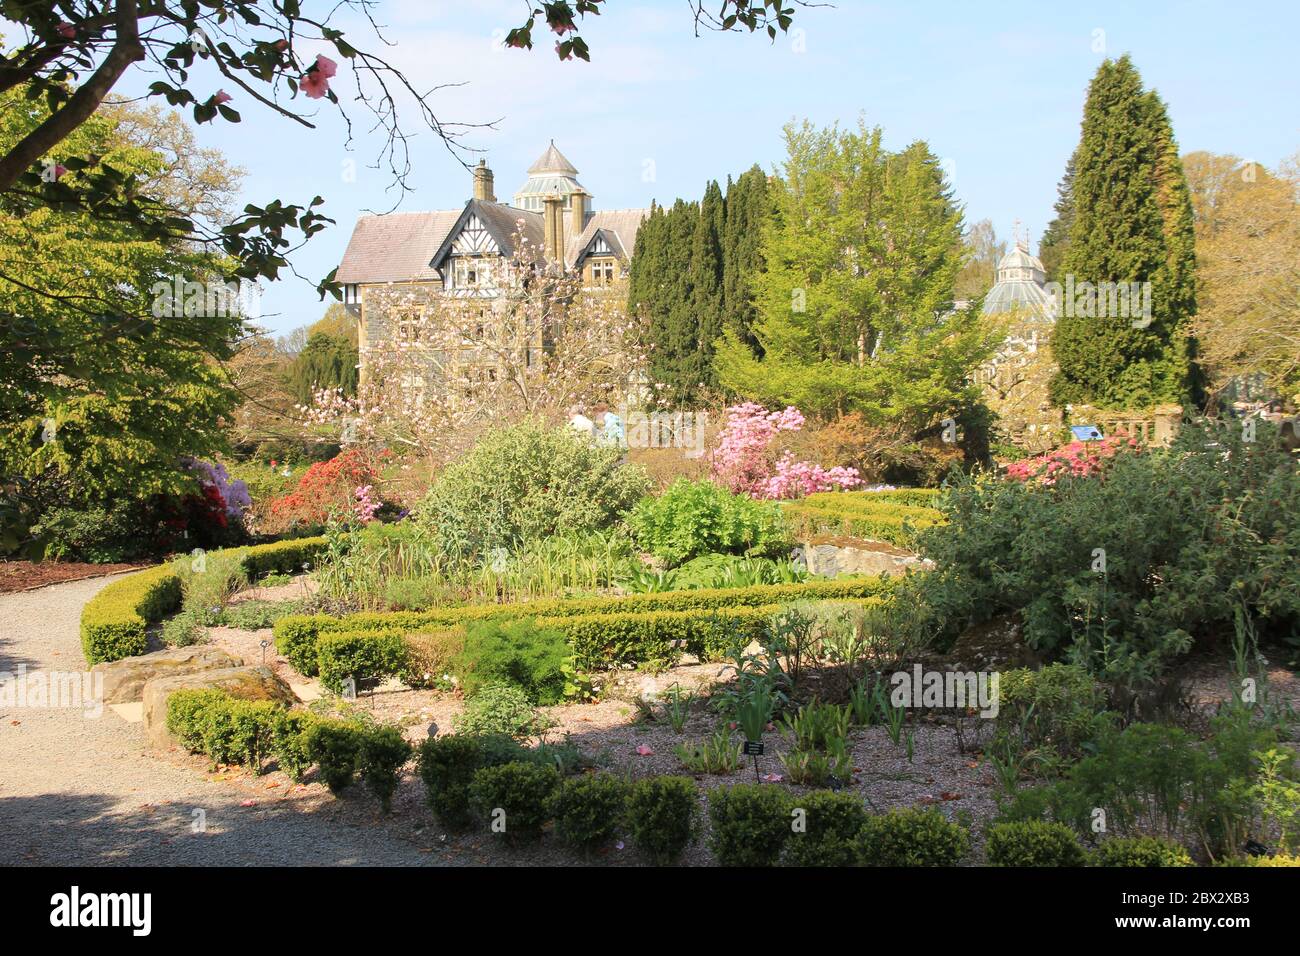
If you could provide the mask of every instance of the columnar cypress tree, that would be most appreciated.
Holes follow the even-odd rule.
[[[1084,112],[1081,141],[1075,156],[1074,219],[1061,273],[1078,283],[1151,283],[1151,318],[1118,315],[1103,296],[1078,295],[1065,303],[1052,338],[1059,372],[1052,384],[1054,400],[1118,408],[1134,408],[1194,398],[1193,344],[1187,333],[1188,320],[1195,313],[1194,236],[1190,196],[1164,104],[1154,92],[1144,91],[1138,73],[1127,56],[1103,63],[1092,82]]]
[[[1072,154],[1057,188],[1058,196],[1054,206],[1055,216],[1045,229],[1039,244],[1039,258],[1043,265],[1048,281],[1063,281],[1059,273],[1069,242],[1069,237],[1075,216],[1074,209],[1073,185],[1075,176],[1075,158]]]
[[[760,349],[751,329],[757,318],[757,310],[753,300],[753,279],[763,268],[761,250],[762,231],[771,213],[766,174],[756,164],[740,176],[734,183],[729,181],[725,199],[726,217],[723,239],[723,322],[725,327],[732,329],[753,349]]]
[[[702,388],[716,385],[713,363],[714,344],[722,332],[723,314],[723,258],[722,241],[725,222],[724,196],[715,180],[709,183],[700,204],[692,238],[690,264],[691,306],[688,320],[692,346],[689,352],[678,357],[681,376],[679,400],[686,401],[697,396]]]

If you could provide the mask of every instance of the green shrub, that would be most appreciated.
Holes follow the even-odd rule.
[[[427,738],[420,744],[417,754],[418,771],[425,785],[429,805],[442,823],[452,829],[462,828],[470,822],[469,786],[475,773],[481,766],[481,739],[464,733]]]
[[[585,851],[609,842],[618,832],[626,810],[629,785],[621,778],[607,774],[589,774],[565,780],[553,796],[550,813],[555,822],[556,832],[568,843]]]
[[[803,828],[793,830],[786,843],[784,860],[788,865],[811,867],[840,867],[854,865],[857,854],[855,840],[869,818],[862,799],[852,793],[825,791],[815,791],[790,800],[794,809],[803,810]]]
[[[989,865],[1012,867],[1068,867],[1085,865],[1086,859],[1084,851],[1069,828],[1061,824],[1038,821],[996,823],[988,829],[986,852]]]
[[[907,808],[893,810],[886,814],[869,816],[855,843],[858,862],[865,866],[902,867],[955,866],[969,850],[970,836],[964,827],[948,820],[936,809]]]
[[[306,743],[307,753],[312,761],[318,765],[321,778],[333,794],[338,795],[350,785],[357,771],[362,738],[366,730],[348,721],[327,718],[314,721],[307,731]]]
[[[484,689],[466,703],[464,711],[454,717],[453,722],[458,734],[499,735],[517,739],[523,739],[534,735],[539,727],[539,718],[526,694],[518,688],[510,685],[494,685]]]
[[[465,695],[472,698],[487,686],[507,684],[523,690],[532,703],[544,706],[558,704],[563,700],[566,682],[565,669],[573,655],[563,633],[553,628],[540,627],[533,619],[521,619],[510,621],[479,621],[468,626],[463,652],[456,659],[456,672]]]
[[[121,578],[107,585],[86,604],[81,614],[81,636],[83,652],[89,665],[146,653],[146,628],[176,609],[181,603],[181,582],[166,565]]]
[[[357,684],[364,680],[380,680],[399,673],[406,667],[406,645],[399,633],[362,633],[329,634],[322,636],[316,643],[318,666],[317,670],[322,685],[337,694],[342,694],[347,677],[352,677]]]
[[[205,753],[214,764],[246,764],[260,772],[263,760],[272,750],[273,729],[282,708],[270,702],[240,700],[217,690],[180,690],[168,697],[167,730],[190,751]]]
[[[638,503],[629,520],[629,525],[640,546],[652,552],[670,566],[677,566],[693,558],[714,552],[758,556],[771,556],[789,550],[791,537],[779,506],[770,502],[757,501],[745,495],[731,492],[707,480],[693,481],[681,477],[657,497],[646,497]]]
[[[521,842],[538,838],[549,817],[551,798],[559,783],[559,775],[555,768],[531,762],[520,761],[476,770],[469,788],[470,804],[493,833],[502,835],[512,842]]]
[[[1019,669],[1002,672],[1000,680],[998,724],[1000,729],[1016,733],[1023,748],[1046,747],[1065,759],[1077,757],[1084,744],[1094,739],[1108,726],[1114,715],[1106,712],[1107,694],[1083,666],[1057,663],[1048,665],[1038,670]]]
[[[1259,778],[1260,756],[1276,743],[1276,732],[1251,722],[1249,712],[1229,711],[1211,721],[1212,735],[1203,742],[1180,728],[1156,724],[1132,723],[1122,731],[1108,730],[1089,745],[1093,752],[1068,768],[1063,778],[1049,786],[1022,792],[1012,806],[1019,818],[1047,816],[1073,827],[1078,834],[1090,834],[1094,807],[1105,807],[1109,832],[1118,836],[1191,831],[1215,855],[1233,853],[1251,834],[1258,809],[1251,791]]]
[[[691,778],[675,776],[659,776],[643,779],[633,784],[628,794],[627,807],[627,823],[633,845],[655,862],[662,864],[676,860],[691,841],[698,813],[696,789]]]
[[[1145,694],[1173,664],[1200,642],[1208,644],[1233,631],[1236,615],[1241,612],[1258,625],[1261,639],[1288,636],[1300,625],[1300,526],[1289,517],[1300,512],[1300,473],[1272,423],[1259,422],[1254,441],[1243,441],[1240,423],[1186,423],[1170,448],[1120,453],[1105,466],[1104,476],[1061,477],[1050,486],[986,477],[955,479],[943,499],[947,524],[925,532],[921,547],[938,565],[928,577],[927,599],[952,632],[1007,611],[1021,612],[1026,642],[1048,655],[1070,655],[1096,675],[1132,694]],[[1104,550],[1105,574],[1093,569]]]
[[[417,511],[417,521],[429,530],[439,552],[452,557],[481,559],[497,547],[512,552],[519,546],[562,534],[587,534],[608,528],[620,522],[645,491],[649,481],[639,468],[619,464],[623,450],[613,446],[594,444],[567,427],[549,428],[538,422],[532,421],[490,432],[466,455],[444,469]]]
[[[168,732],[184,747],[192,753],[203,752],[205,716],[208,709],[227,699],[227,695],[216,689],[182,689],[168,696],[166,722]]]
[[[708,811],[711,822],[709,844],[717,862],[724,866],[775,866],[786,841],[792,831],[791,803],[787,793],[781,788],[768,784],[741,784],[736,786],[715,788],[708,793]]]
[[[1172,841],[1155,837],[1110,838],[1102,842],[1093,860],[1094,865],[1104,867],[1189,867],[1195,865],[1185,847]]]
[[[398,726],[383,726],[371,729],[361,736],[360,744],[359,763],[365,784],[378,799],[384,813],[390,813],[392,796],[396,789],[400,770],[411,757],[412,749]]]
[[[310,712],[299,710],[286,710],[277,715],[272,727],[272,752],[280,769],[296,782],[301,781],[313,762],[308,749],[308,732],[316,719]]]
[[[160,635],[164,643],[173,647],[184,647],[200,643],[206,635],[205,628],[207,617],[197,609],[182,609],[179,613],[163,622]]]

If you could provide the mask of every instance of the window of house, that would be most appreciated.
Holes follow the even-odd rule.
[[[600,260],[593,260],[590,268],[592,285],[607,285],[612,284],[615,278],[615,262],[611,259],[604,259]]]

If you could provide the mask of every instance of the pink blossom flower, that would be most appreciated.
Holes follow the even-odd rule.
[[[233,98],[223,90],[218,90],[216,94],[212,97],[214,103],[217,105],[223,104],[230,101]]]
[[[761,780],[770,783],[775,783],[780,782],[783,778],[782,774],[772,773],[769,773],[762,775]]]
[[[337,66],[336,62],[322,54],[318,54],[315,63],[316,71],[323,75],[327,79],[333,78],[336,74],[337,70]]]
[[[636,749],[636,753],[641,756],[647,756],[654,755],[655,751],[649,745],[641,744]]]
[[[61,164],[55,164],[53,167],[53,173],[55,180],[60,179],[67,172],[67,168]]]
[[[300,87],[308,98],[317,99],[325,97],[329,90],[329,79],[317,69],[303,75],[299,83]]]
[[[76,28],[73,24],[62,20],[56,27],[57,33],[65,39],[74,39],[77,33]]]

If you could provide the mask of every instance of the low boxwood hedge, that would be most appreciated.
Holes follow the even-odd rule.
[[[85,605],[81,619],[81,635],[83,652],[90,665],[145,653],[147,627],[180,607],[182,598],[181,582],[168,563],[123,578],[108,585]],[[240,549],[243,553],[242,564],[250,579],[275,571],[286,572],[298,569],[315,557],[324,546],[324,538],[302,538]]]
[[[732,611],[745,607],[768,607],[801,600],[852,600],[882,596],[891,592],[897,581],[886,577],[861,577],[848,579],[818,580],[804,583],[637,594],[614,598],[551,599],[510,604],[480,604],[418,612],[368,612],[339,617],[328,615],[291,615],[280,619],[273,625],[277,648],[303,673],[310,675],[314,653],[310,649],[319,634],[334,631],[370,631],[393,630],[410,633],[448,628],[478,620],[531,617],[541,619],[619,615],[659,612],[720,610]]]
[[[718,659],[760,637],[768,617],[780,611],[784,604],[576,615],[534,618],[537,627],[553,629],[565,635],[573,650],[578,668],[583,671],[621,665],[670,666],[686,652],[705,660]],[[394,620],[398,615],[359,614],[336,619],[325,616],[283,618],[275,626],[277,648],[301,674],[325,677],[321,648],[326,640],[347,637],[350,643],[365,635],[378,642],[409,634],[412,642],[430,626],[427,621]],[[384,671],[382,677],[405,672],[412,648],[408,645],[402,659],[389,655],[393,669]],[[846,603],[876,603],[880,597],[847,598]],[[387,624],[368,631],[364,625]],[[336,632],[335,625],[349,629]]]
[[[90,665],[145,653],[146,648],[146,627],[178,608],[181,602],[181,582],[168,566],[161,566],[125,577],[108,585],[86,604],[81,617],[81,637],[83,652]]]
[[[873,509],[829,508],[807,503],[803,500],[784,504],[783,508],[799,536],[807,536],[822,533],[843,534],[859,538],[886,542],[901,547],[910,548],[914,545],[917,533],[942,522],[940,513],[934,510],[903,507],[880,510]]]

